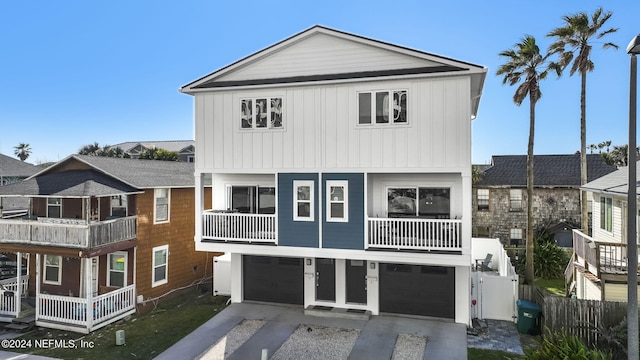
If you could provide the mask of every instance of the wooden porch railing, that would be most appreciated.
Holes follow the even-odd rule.
[[[136,225],[137,215],[98,222],[87,223],[83,220],[73,219],[62,219],[40,218],[36,220],[0,220],[0,243],[5,242],[80,248],[90,248],[136,238]]]
[[[276,215],[268,214],[221,213],[219,212],[205,211],[203,214],[203,230],[202,237],[205,239],[230,241],[272,243],[276,243]]]
[[[454,250],[458,251],[462,249],[462,243],[461,230],[462,220],[458,219],[432,219],[410,218],[368,218],[368,231],[369,235],[368,246],[376,248],[384,248],[418,250]]]
[[[89,332],[97,329],[129,314],[135,310],[135,285],[128,286],[96,297],[89,304],[89,300],[85,298],[63,296],[44,294],[37,294],[37,300],[39,303],[38,310],[36,314],[36,323],[38,326],[38,321],[47,321],[59,324],[75,325],[84,328]],[[90,309],[93,311],[86,311]]]
[[[578,256],[578,260],[584,267],[598,277],[603,272],[617,274],[627,274],[627,245],[624,243],[607,242],[597,241],[578,230],[573,230],[573,242],[574,254]]]

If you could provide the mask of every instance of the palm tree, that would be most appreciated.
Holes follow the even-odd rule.
[[[498,68],[496,75],[503,75],[503,84],[518,85],[513,98],[516,105],[521,105],[525,98],[529,97],[529,116],[530,114],[527,166],[527,226],[525,283],[533,285],[534,273],[533,254],[534,250],[533,207],[533,186],[534,182],[533,170],[535,116],[535,105],[542,95],[539,85],[540,81],[546,78],[549,69],[547,60],[550,54],[541,54],[534,37],[527,34],[520,42],[515,44],[511,49],[502,52],[498,55],[505,58],[507,62]]]
[[[31,153],[31,149],[29,144],[25,143],[20,143],[19,145],[14,147],[14,153],[21,161],[25,161],[30,155]]]
[[[549,46],[549,52],[561,55],[558,64],[560,73],[571,64],[570,77],[577,72],[581,75],[581,93],[580,102],[581,110],[580,127],[581,149],[581,185],[585,184],[587,180],[586,141],[586,73],[594,70],[594,64],[590,58],[593,43],[595,39],[599,39],[618,30],[616,27],[603,31],[599,31],[607,20],[612,16],[612,12],[606,12],[600,7],[590,16],[585,12],[580,12],[573,15],[563,16],[564,26],[552,30],[547,36],[556,38],[555,42]],[[582,228],[584,232],[588,234],[588,222],[587,193],[582,190],[581,195]],[[617,45],[610,42],[606,42],[602,44],[603,49],[611,48],[618,49]]]

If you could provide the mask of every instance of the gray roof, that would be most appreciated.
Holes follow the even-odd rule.
[[[90,169],[82,170],[69,170],[61,172],[32,177],[24,181],[0,187],[0,196],[44,196],[67,197],[81,197],[96,196],[96,197],[117,195],[125,193],[129,194],[141,192],[139,190],[96,170]]]
[[[186,149],[191,146],[195,146],[195,140],[176,140],[174,141],[148,141],[126,142],[112,145],[111,147],[120,147],[123,151],[128,152],[140,145],[147,149],[154,148],[163,149],[169,151],[180,152]]]
[[[628,189],[628,179],[629,171],[628,167],[623,167],[616,171],[587,183],[584,186],[580,187],[585,190],[600,193],[609,193],[621,195],[627,195]],[[637,163],[636,179],[640,179],[640,170]],[[638,188],[638,181],[636,181],[636,188]],[[636,189],[637,194],[638,189]]]
[[[167,161],[151,160],[128,159],[108,157],[81,155],[71,155],[28,179],[51,173],[60,172],[58,169],[68,162],[78,161],[88,165],[95,169],[124,183],[137,189],[158,188],[164,187],[177,188],[186,188],[195,186],[194,172],[195,168],[193,163]]]
[[[580,155],[575,153],[570,155],[534,155],[534,186],[539,187],[553,186],[558,187],[580,187]],[[492,157],[492,166],[485,170],[481,181],[477,182],[474,186],[497,186],[526,187],[527,183],[526,169],[527,165],[527,155],[504,155]],[[588,182],[613,172],[617,169],[605,163],[599,154],[587,154],[587,168]]]
[[[0,154],[0,176],[9,177],[23,177],[25,178],[34,174],[41,170],[41,168],[8,156]]]

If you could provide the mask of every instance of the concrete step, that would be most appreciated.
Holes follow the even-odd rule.
[[[25,332],[33,326],[28,324],[16,323],[12,322],[12,323],[5,325],[5,329],[7,329],[21,332]]]
[[[309,306],[304,310],[304,314],[307,315],[323,317],[329,317],[349,319],[358,320],[369,320],[371,316],[371,312],[367,310],[352,309],[346,308],[341,308],[326,306]]]

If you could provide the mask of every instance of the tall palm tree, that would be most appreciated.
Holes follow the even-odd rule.
[[[560,55],[558,64],[560,73],[571,64],[570,77],[577,72],[581,75],[581,94],[580,98],[581,114],[580,122],[581,156],[581,185],[585,184],[587,180],[586,141],[586,74],[594,70],[594,65],[590,57],[594,41],[617,31],[617,28],[611,28],[601,32],[604,23],[612,17],[612,12],[606,12],[600,7],[590,16],[585,12],[579,12],[575,14],[563,16],[564,26],[552,30],[547,36],[556,38],[555,42],[549,46],[549,52]],[[582,190],[581,195],[582,228],[584,232],[588,234],[588,222],[587,193]],[[610,42],[605,42],[601,44],[604,49],[611,48],[618,49],[617,45]]]
[[[496,75],[503,76],[502,84],[518,85],[513,98],[516,105],[520,106],[528,96],[529,102],[529,131],[527,165],[527,225],[525,282],[533,285],[534,275],[533,255],[534,251],[533,200],[533,169],[535,121],[535,105],[542,95],[539,84],[541,80],[545,79],[549,70],[548,58],[550,54],[541,54],[534,37],[527,34],[521,41],[508,50],[502,51],[499,56],[506,58],[506,62],[498,68]]]
[[[25,143],[20,143],[19,145],[14,147],[14,153],[21,161],[25,161],[30,155],[31,153],[31,149],[29,144]]]

